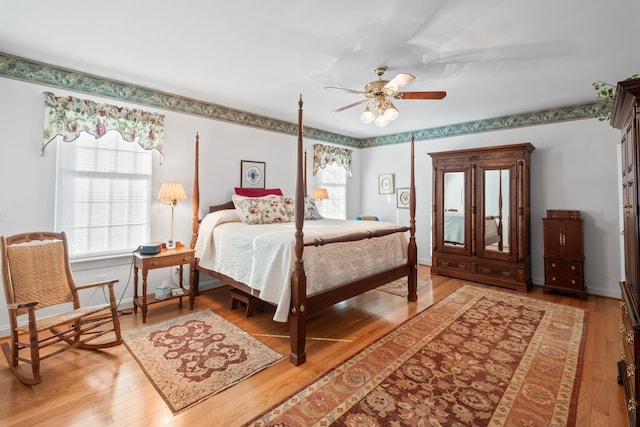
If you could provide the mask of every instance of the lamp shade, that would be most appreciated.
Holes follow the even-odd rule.
[[[326,188],[316,188],[313,193],[313,199],[319,200],[328,199],[328,193]]]
[[[163,183],[161,187],[160,191],[158,195],[158,200],[166,202],[174,202],[174,201],[187,199],[185,191],[181,183]]]

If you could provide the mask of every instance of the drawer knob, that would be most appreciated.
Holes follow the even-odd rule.
[[[571,269],[575,271],[576,270],[575,265],[574,267],[572,264]]]
[[[571,282],[574,286],[576,284],[575,280],[572,280]]]
[[[627,376],[628,378],[632,378],[634,376],[635,370],[635,365],[631,364],[626,366]]]
[[[555,279],[557,278],[553,277],[550,279],[554,282],[557,280]]]
[[[557,264],[553,263],[551,264],[554,269],[556,266],[556,265]]]

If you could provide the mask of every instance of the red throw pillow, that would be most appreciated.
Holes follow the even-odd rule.
[[[235,187],[235,194],[238,195],[248,197],[262,197],[268,195],[276,195],[283,196],[282,190],[278,188],[268,189],[246,188]]]

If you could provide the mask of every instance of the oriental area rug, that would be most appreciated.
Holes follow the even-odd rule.
[[[406,297],[408,295],[407,284],[407,279],[408,278],[404,277],[391,282],[376,288],[377,290],[400,296]],[[417,280],[417,289],[418,291],[423,288],[431,285],[431,281],[427,281]]]
[[[577,396],[581,377],[586,327],[586,311],[573,307],[556,304],[502,291],[470,286],[465,286],[418,314],[298,392],[284,400],[250,422],[251,426],[464,426],[574,426],[576,418]]]
[[[283,356],[210,310],[206,310],[149,326],[129,331],[123,334],[124,343],[154,386],[174,413],[178,413],[260,371],[284,359]]]

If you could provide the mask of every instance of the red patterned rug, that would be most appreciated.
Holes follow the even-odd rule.
[[[133,330],[123,334],[125,345],[174,413],[180,412],[285,358],[236,326],[209,310],[205,310],[146,327]]]
[[[303,389],[283,401],[252,421],[249,426],[326,426],[331,425],[360,426],[571,426],[575,425],[577,399],[582,369],[582,358],[586,333],[586,311],[503,291],[469,286],[464,286],[433,306],[420,313]]]

